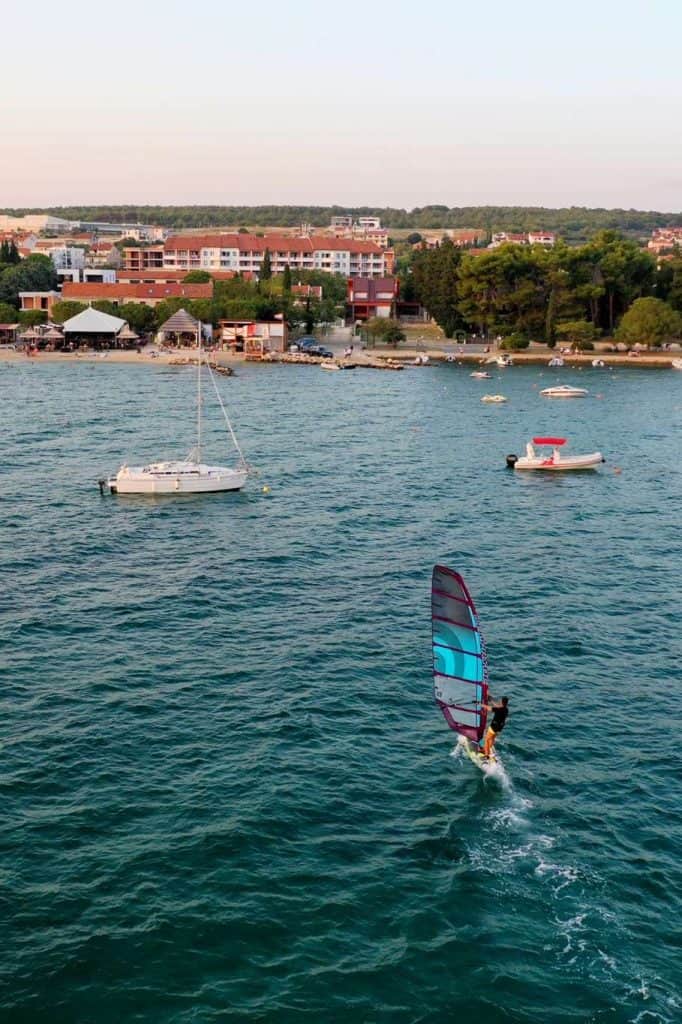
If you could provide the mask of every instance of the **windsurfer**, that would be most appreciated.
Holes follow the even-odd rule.
[[[493,718],[487,730],[481,755],[486,758],[493,756],[493,749],[498,735],[504,727],[509,713],[508,708],[509,700],[507,696],[503,696],[499,701],[492,700],[490,704],[483,705],[486,711],[493,713]]]

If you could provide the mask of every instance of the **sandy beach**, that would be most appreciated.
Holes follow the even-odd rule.
[[[196,349],[161,350],[151,347],[138,352],[134,350],[71,353],[42,351],[37,355],[28,357],[24,352],[8,348],[0,349],[0,363],[30,362],[45,363],[105,363],[115,365],[143,364],[188,366],[181,361],[196,359]],[[360,366],[370,366],[389,360],[409,365],[419,356],[428,355],[430,362],[452,361],[462,364],[480,364],[497,355],[510,355],[514,364],[546,366],[553,354],[550,350],[538,350],[507,353],[495,350],[486,353],[475,351],[451,354],[437,347],[419,348],[406,347],[397,349],[354,349],[353,362]],[[640,353],[636,358],[626,353],[607,353],[596,351],[562,356],[566,367],[589,367],[596,358],[602,360],[606,366],[660,369],[671,369],[673,359],[681,358],[679,352]],[[243,354],[220,350],[205,352],[212,363],[233,367],[246,361]],[[285,364],[302,365],[301,360],[285,358],[268,360]],[[320,360],[310,360],[310,365],[316,365]]]

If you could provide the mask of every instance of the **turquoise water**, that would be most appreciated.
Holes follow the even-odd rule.
[[[194,415],[191,371],[101,364],[0,365],[3,432],[0,513],[2,683],[0,860],[3,934],[0,998],[2,1022],[170,1022],[255,1021],[442,1022],[468,1018],[484,1022],[673,1022],[682,1019],[679,937],[680,891],[679,619],[682,374],[644,370],[561,372],[514,368],[480,383],[456,365],[393,373],[325,373],[309,367],[246,367],[220,382],[248,456],[263,474],[239,495],[164,500],[100,497],[95,481],[127,458],[183,455],[191,444]],[[456,740],[431,699],[429,585],[435,560],[461,570],[478,605],[487,641],[494,693],[510,694],[512,715],[499,744],[506,775],[490,780],[456,753]],[[599,472],[564,476],[509,473],[503,459],[536,432],[567,432],[574,452],[602,449],[608,461]],[[549,382],[585,383],[591,395],[583,401],[548,402],[537,395]],[[207,402],[210,453],[219,461],[223,436]],[[508,394],[506,407],[480,404],[485,391]]]

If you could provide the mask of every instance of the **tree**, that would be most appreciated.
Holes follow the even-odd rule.
[[[191,284],[192,283],[209,283],[213,280],[211,274],[205,270],[191,270],[183,279],[183,283]]]
[[[74,300],[63,300],[55,302],[52,308],[51,319],[57,323],[63,323],[73,317],[87,309],[87,305]]]
[[[19,293],[23,291],[45,291],[54,290],[58,283],[55,268],[50,258],[41,254],[33,254],[18,264],[8,266],[0,275],[0,301],[4,301],[16,306],[20,306]]]
[[[396,346],[401,341],[405,340],[405,334],[401,328],[399,321],[388,318],[380,317],[374,317],[365,322],[364,328],[371,340],[373,344],[379,341],[385,344]]]
[[[155,309],[142,303],[127,302],[120,306],[118,310],[118,316],[126,321],[133,330],[138,333],[151,332],[155,330],[157,326],[157,318]]]
[[[464,324],[459,308],[458,274],[462,256],[450,239],[445,238],[438,248],[431,250],[421,249],[416,252],[413,263],[412,274],[415,289],[420,301],[427,311],[443,330],[446,337],[451,338],[456,330]]]
[[[259,275],[260,280],[265,281],[271,279],[272,275],[271,258],[269,249],[266,248],[264,254]]]
[[[97,300],[91,303],[93,309],[111,316],[120,317],[120,314],[118,306],[110,300]]]
[[[0,245],[0,265],[8,266],[17,264],[21,262],[21,257],[13,239],[9,240],[4,240]]]
[[[292,287],[292,282],[291,269],[287,263],[284,270],[282,280],[282,290],[284,294],[290,294]]]
[[[17,309],[11,304],[4,302],[0,302],[0,323],[6,324],[15,323],[17,322]]]
[[[617,340],[630,344],[645,344],[650,347],[680,336],[682,332],[682,317],[671,306],[659,299],[652,297],[644,297],[635,300],[629,310],[625,313],[615,334]]]
[[[47,310],[32,309],[30,310],[19,311],[17,315],[19,323],[24,327],[34,327],[40,324],[46,323],[47,319]]]
[[[556,336],[567,341],[576,348],[580,350],[589,350],[594,347],[593,343],[599,336],[601,331],[597,328],[590,321],[582,320],[566,321],[556,324]]]

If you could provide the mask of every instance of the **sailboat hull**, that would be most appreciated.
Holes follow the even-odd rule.
[[[184,463],[158,463],[143,467],[122,467],[116,475],[108,481],[109,488],[114,493],[123,495],[130,494],[169,495],[219,492],[240,490],[245,484],[249,473],[244,469],[239,469],[186,462]]]

